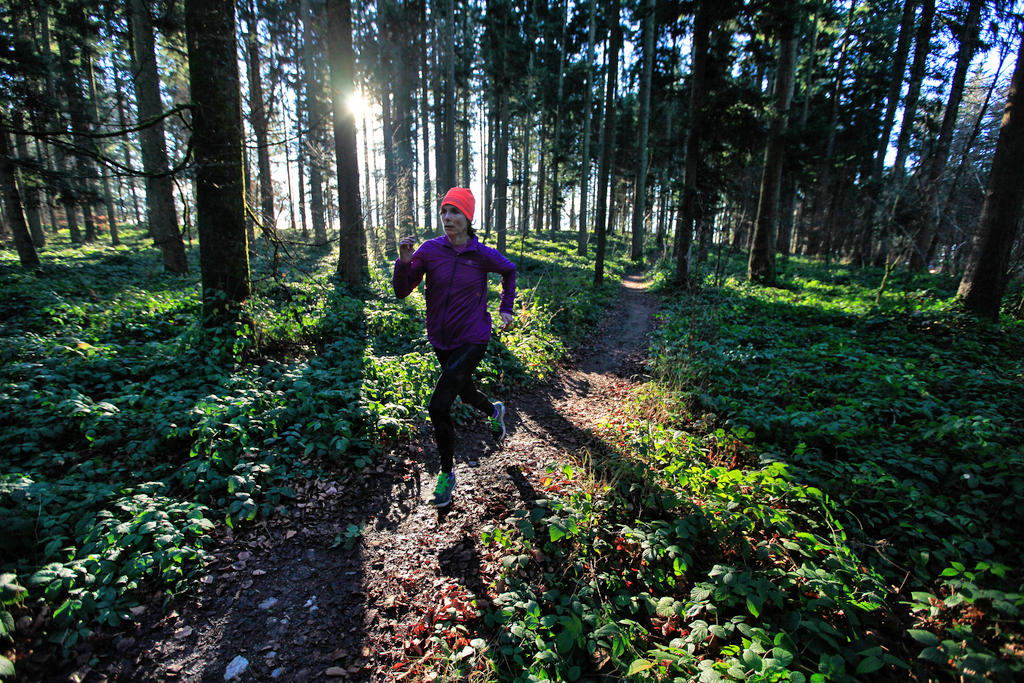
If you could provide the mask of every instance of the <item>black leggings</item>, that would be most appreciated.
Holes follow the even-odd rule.
[[[463,402],[476,408],[490,417],[493,413],[493,404],[476,388],[472,375],[486,352],[486,344],[467,344],[452,350],[442,350],[435,347],[434,351],[441,365],[442,371],[429,402],[429,413],[440,458],[440,468],[442,472],[451,472],[453,467],[455,438],[453,421],[449,412],[456,396],[462,397]]]

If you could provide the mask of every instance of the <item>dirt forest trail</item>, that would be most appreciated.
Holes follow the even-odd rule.
[[[428,427],[369,476],[344,482],[308,481],[300,488],[290,516],[264,521],[218,537],[212,562],[197,591],[181,597],[167,614],[157,604],[139,611],[135,629],[97,638],[81,656],[75,674],[80,681],[148,680],[223,681],[235,673],[237,681],[369,681],[424,680],[411,668],[427,649],[439,615],[463,623],[467,640],[488,635],[478,611],[488,606],[501,557],[481,543],[481,528],[505,522],[515,509],[529,509],[542,492],[548,466],[562,466],[595,443],[593,428],[609,416],[643,371],[646,340],[658,302],[638,276],[626,276],[617,306],[606,314],[590,343],[553,372],[547,381],[506,397],[508,436],[500,449],[493,442],[482,419],[457,427],[456,474],[458,482],[452,506],[440,511],[427,504],[439,466]],[[481,453],[479,467],[470,468],[465,459],[471,448]],[[68,670],[55,680],[70,680]]]

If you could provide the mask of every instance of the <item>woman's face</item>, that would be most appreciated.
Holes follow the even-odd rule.
[[[468,240],[468,228],[469,222],[465,215],[452,205],[446,204],[441,207],[441,219],[445,233],[453,244],[461,244]]]

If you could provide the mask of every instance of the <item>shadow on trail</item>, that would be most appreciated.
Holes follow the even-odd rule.
[[[440,572],[444,575],[453,578],[474,594],[481,595],[485,592],[485,586],[483,585],[481,559],[475,540],[465,533],[459,540],[439,553],[439,560]]]

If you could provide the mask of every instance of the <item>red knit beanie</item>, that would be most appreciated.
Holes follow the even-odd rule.
[[[470,189],[458,187],[452,187],[445,195],[441,201],[441,206],[448,204],[455,207],[466,216],[469,222],[473,221],[475,206],[475,199]]]

